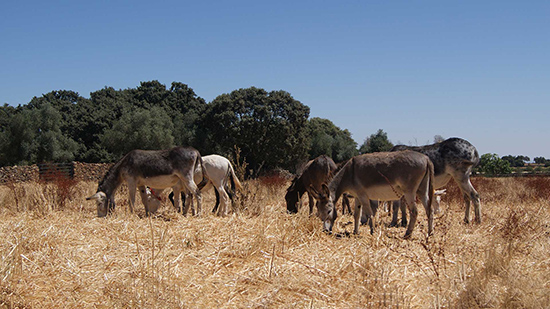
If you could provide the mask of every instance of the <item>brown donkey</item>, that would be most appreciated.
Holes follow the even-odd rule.
[[[399,152],[390,152],[366,154],[355,157],[348,161],[345,165],[333,178],[328,185],[324,183],[320,192],[311,186],[311,190],[319,201],[317,205],[319,218],[323,221],[323,226],[326,231],[331,231],[337,215],[334,205],[343,193],[351,193],[360,203],[355,202],[354,219],[354,233],[358,234],[362,210],[366,212],[369,225],[372,234],[374,229],[373,220],[373,210],[369,207],[364,207],[360,205],[369,205],[369,200],[375,200],[388,201],[397,200],[403,197],[410,208],[411,217],[404,237],[409,238],[415,226],[418,211],[416,206],[415,197],[418,197],[424,206],[428,219],[428,234],[432,234],[433,226],[432,202],[434,191],[433,187],[434,171],[433,164],[426,155],[412,151],[401,151]]]

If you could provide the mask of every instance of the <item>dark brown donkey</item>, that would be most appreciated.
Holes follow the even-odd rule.
[[[310,192],[310,186],[313,186],[315,189],[320,190],[323,183],[330,181],[337,166],[331,158],[325,155],[321,155],[313,160],[309,161],[305,166],[302,172],[294,178],[286,193],[285,198],[287,205],[287,211],[290,213],[297,213],[300,205],[303,194],[308,193],[310,214],[313,212],[314,202],[313,196]]]

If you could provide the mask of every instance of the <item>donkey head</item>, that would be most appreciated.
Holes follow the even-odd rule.
[[[317,215],[323,222],[323,226],[324,230],[328,232],[332,232],[332,228],[337,217],[336,210],[334,206],[334,202],[331,197],[330,190],[325,182],[321,187],[321,192],[318,192],[313,185],[310,184],[309,191],[317,201],[316,203],[317,207]]]
[[[444,195],[446,195],[446,189],[441,189],[443,190],[435,190],[434,195],[433,206],[433,210],[435,214],[437,214],[441,213],[440,205],[441,203],[441,197]]]
[[[298,177],[295,177],[292,182],[287,191],[285,198],[287,205],[287,211],[292,214],[294,214],[298,212],[298,204],[300,200],[301,196],[300,191],[296,188],[296,184]]]
[[[106,194],[102,191],[98,191],[98,192],[91,196],[86,198],[86,200],[95,200],[97,205],[97,211],[98,217],[105,217],[108,213],[110,211],[115,208],[114,207],[114,201],[108,198]]]

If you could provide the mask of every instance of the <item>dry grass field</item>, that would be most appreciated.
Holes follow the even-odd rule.
[[[550,178],[472,179],[481,195],[483,220],[481,225],[463,224],[464,206],[456,185],[450,185],[442,203],[443,214],[436,216],[434,236],[426,238],[426,215],[420,206],[419,221],[410,240],[403,240],[404,228],[389,228],[390,217],[383,211],[377,213],[375,234],[371,236],[363,226],[359,236],[338,237],[352,231],[352,217],[348,215],[338,217],[334,236],[323,233],[319,219],[308,216],[305,206],[296,216],[285,213],[284,194],[288,182],[273,177],[244,182],[245,189],[236,204],[234,214],[224,218],[216,217],[208,212],[214,204],[213,194],[205,194],[202,217],[183,217],[166,202],[157,217],[147,218],[139,201],[137,214],[129,214],[124,187],[117,193],[117,210],[108,218],[96,218],[95,203],[84,200],[95,191],[97,184],[90,182],[60,182],[52,184],[26,183],[0,186],[0,306],[11,308],[368,308],[549,308],[550,301]]]

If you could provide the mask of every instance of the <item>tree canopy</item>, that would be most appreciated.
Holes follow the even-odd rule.
[[[389,140],[386,132],[381,129],[380,128],[375,134],[371,134],[364,142],[358,151],[362,154],[367,153],[381,152],[388,151],[394,146]]]
[[[503,156],[501,159],[509,162],[511,167],[522,167],[524,166],[526,162],[530,161],[530,158],[526,156],[520,155],[516,156],[508,155],[507,156]]]
[[[509,162],[500,158],[497,154],[491,153],[481,155],[480,165],[478,169],[483,173],[489,175],[508,174],[512,172],[512,169]]]
[[[358,154],[357,143],[352,139],[351,134],[347,129],[342,130],[329,120],[315,117],[309,120],[308,125],[310,139],[309,159],[313,159],[321,155],[327,155],[337,162],[345,161]]]
[[[204,155],[216,153],[232,158],[237,149],[249,169],[246,174],[253,177],[275,168],[281,168],[294,171],[306,161],[321,155],[328,155],[338,162],[345,161],[358,154],[390,150],[393,145],[388,138],[387,133],[380,129],[365,140],[359,150],[349,131],[338,127],[330,119],[309,118],[310,109],[284,90],[270,91],[255,87],[243,88],[220,95],[209,103],[199,96],[186,84],[174,82],[168,87],[157,80],[141,82],[136,88],[120,89],[106,87],[93,92],[86,98],[71,90],[55,90],[31,99],[28,104],[15,107],[5,104],[0,107],[0,166],[69,161],[94,162],[113,162],[132,149],[158,149],[181,145],[194,146]],[[485,171],[493,173],[504,171],[511,166],[522,166],[530,158],[523,156],[506,156],[501,159],[494,155],[487,155],[482,161]],[[538,156],[535,161],[549,166],[549,160]],[[434,141],[442,140],[442,136],[436,135]]]
[[[209,104],[201,123],[203,143],[200,150],[209,153],[218,153],[224,155],[228,155],[234,151],[234,147],[239,147],[242,156],[246,158],[253,174],[257,174],[263,169],[271,169],[277,167],[294,169],[296,163],[307,158],[308,144],[308,139],[306,127],[309,114],[309,107],[294,99],[287,91],[276,91],[268,92],[259,88],[252,87],[236,90],[228,94],[223,94],[217,97]]]

